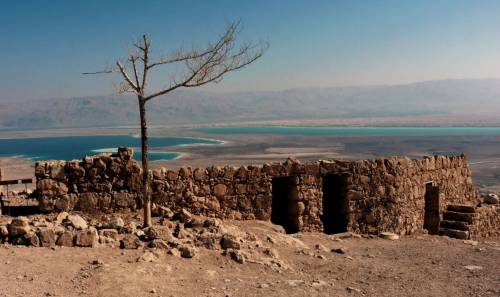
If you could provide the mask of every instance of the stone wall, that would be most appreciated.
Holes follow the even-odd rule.
[[[480,207],[476,208],[476,211],[473,223],[471,227],[470,233],[472,238],[489,237],[493,237],[500,238],[500,205],[490,205],[484,204]]]
[[[193,213],[222,218],[270,220],[273,212],[273,179],[281,177],[288,177],[285,201],[275,204],[290,217],[290,222],[299,230],[322,230],[325,222],[335,219],[322,207],[327,199],[342,199],[341,215],[345,217],[347,230],[364,233],[376,233],[382,231],[391,231],[400,234],[414,234],[423,230],[426,183],[431,183],[440,188],[440,209],[444,210],[447,204],[478,204],[478,195],[473,186],[471,173],[464,156],[436,156],[415,160],[399,157],[371,160],[347,161],[332,160],[301,163],[291,158],[283,163],[266,164],[259,166],[191,168],[186,166],[178,170],[156,169],[152,171],[152,199],[154,204],[167,207],[174,211],[184,208]],[[43,210],[66,210],[101,211],[110,212],[116,209],[139,207],[138,194],[140,190],[141,168],[132,158],[131,149],[121,148],[116,155],[105,155],[85,158],[81,161],[49,161],[36,163],[37,191]],[[325,175],[344,175],[342,190],[331,197],[323,197]]]

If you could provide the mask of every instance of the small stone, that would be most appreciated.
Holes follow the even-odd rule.
[[[259,288],[268,288],[269,286],[269,285],[265,283],[262,283],[257,286]]]
[[[463,243],[466,244],[474,246],[477,246],[478,245],[478,241],[470,240],[464,240]]]
[[[340,254],[346,254],[348,250],[348,249],[344,247],[339,247],[341,248],[335,248],[330,251]]]
[[[465,268],[465,269],[473,272],[474,271],[482,270],[483,268],[482,266],[474,265],[467,265],[463,267]]]
[[[174,248],[170,249],[167,253],[167,254],[177,257],[181,257],[181,255],[180,251],[176,248]]]
[[[155,294],[156,294],[157,290],[156,292],[156,288],[155,290],[154,288],[150,290],[150,293]]]
[[[361,290],[357,288],[353,287],[347,287],[346,290],[350,293],[354,292],[359,293],[361,292]]]
[[[323,245],[321,244],[315,244],[315,247],[314,245],[315,250],[322,252],[325,252],[329,250]]]
[[[484,197],[484,202],[488,204],[498,204],[500,203],[500,199],[498,195],[496,194],[488,194],[488,195]]]
[[[399,235],[395,234],[396,233],[386,232],[381,232],[379,235],[381,238],[391,240],[397,240],[399,239]]]
[[[323,260],[327,260],[326,256],[322,255],[317,255],[317,258]]]
[[[96,259],[92,261],[91,264],[97,266],[102,266],[104,265],[104,261],[100,259]]]
[[[137,259],[137,262],[158,262],[159,259],[154,253],[147,251]]]
[[[223,252],[223,255],[227,255],[228,256],[233,260],[237,262],[237,263],[244,264],[246,260],[245,261],[245,257],[240,250],[228,249]]]
[[[196,249],[193,247],[185,245],[178,247],[178,251],[179,250],[182,257],[185,258],[193,258],[196,254]]]
[[[183,208],[183,209],[175,214],[173,218],[180,221],[181,223],[185,223],[192,219],[192,215],[190,212]]]
[[[223,249],[240,249],[241,247],[238,239],[236,236],[228,234],[224,234],[222,237],[220,242],[222,250]]]

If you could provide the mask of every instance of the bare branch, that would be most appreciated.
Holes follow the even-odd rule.
[[[112,70],[101,70],[103,71],[91,72],[83,72],[80,74],[85,75],[103,74],[110,74],[116,72]]]
[[[138,92],[139,92],[139,87],[132,82],[129,75],[128,75],[120,61],[117,61],[116,64],[125,81],[135,90]]]
[[[181,87],[195,87],[204,85],[213,82],[220,82],[225,74],[234,71],[238,70],[250,64],[260,58],[269,46],[267,42],[261,42],[255,43],[247,42],[236,48],[236,39],[237,35],[240,31],[240,22],[237,23],[230,23],[226,29],[225,33],[220,36],[216,43],[209,43],[204,50],[196,50],[186,53],[181,50],[176,53],[173,58],[160,61],[149,65],[148,69],[155,66],[179,62],[183,61],[186,69],[183,76],[178,79],[170,79],[170,85],[164,89],[144,97],[146,101],[165,94]]]
[[[137,58],[138,60],[137,56],[132,55],[129,57],[129,61],[131,62],[133,70],[136,86],[140,86],[139,80],[139,76],[136,65]]]

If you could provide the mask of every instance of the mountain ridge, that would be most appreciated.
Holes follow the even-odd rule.
[[[208,124],[218,122],[236,122],[240,121],[320,119],[336,118],[341,119],[368,117],[382,118],[389,117],[450,116],[468,115],[481,116],[500,115],[500,79],[451,79],[419,82],[409,84],[395,85],[356,86],[321,88],[295,88],[279,91],[255,91],[220,93],[196,90],[181,90],[148,103],[148,115],[150,124]],[[6,128],[48,128],[113,126],[132,125],[138,124],[137,99],[131,95],[108,95],[101,96],[49,99],[30,101],[0,101],[0,126]]]

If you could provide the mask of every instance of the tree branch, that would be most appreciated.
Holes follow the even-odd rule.
[[[121,61],[117,61],[116,64],[125,81],[136,91],[139,92],[139,87],[134,84],[125,70],[123,66],[120,62]]]

